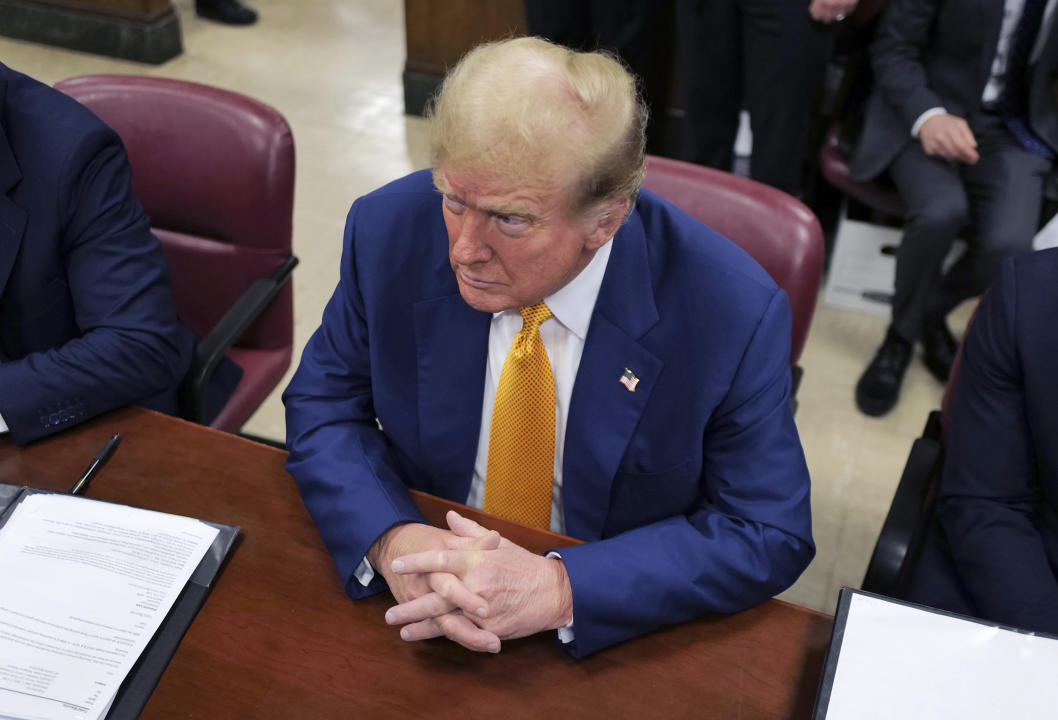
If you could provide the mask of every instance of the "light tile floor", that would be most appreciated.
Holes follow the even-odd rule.
[[[293,128],[297,158],[294,246],[301,263],[294,276],[297,355],[315,328],[335,283],[345,214],[354,198],[427,163],[423,120],[403,115],[401,76],[404,57],[403,10],[398,0],[248,0],[262,14],[258,25],[248,28],[229,28],[196,18],[191,0],[176,0],[183,25],[184,54],[158,68],[0,38],[0,61],[50,84],[75,75],[104,72],[167,76],[212,84],[245,93],[277,107]],[[942,389],[917,362],[910,368],[900,406],[885,419],[871,419],[859,413],[852,402],[852,387],[883,335],[886,323],[880,318],[819,305],[802,362],[805,371],[797,420],[813,480],[814,531],[818,549],[816,558],[800,580],[780,597],[812,608],[832,612],[840,586],[860,582],[912,442],[920,432],[929,411],[938,406]],[[273,438],[283,438],[283,412],[278,390],[246,425],[246,431]],[[953,327],[963,328],[969,310],[964,307]]]

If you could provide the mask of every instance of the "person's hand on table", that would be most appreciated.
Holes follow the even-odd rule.
[[[941,113],[926,120],[919,129],[919,137],[926,154],[970,164],[976,163],[979,158],[976,139],[968,124],[963,118],[947,113]]]
[[[827,23],[840,22],[853,12],[856,7],[858,0],[812,0],[809,8],[809,12],[812,18],[818,22]]]
[[[562,561],[537,555],[501,537],[495,548],[485,549],[498,534],[450,510],[446,519],[455,536],[480,543],[474,547],[435,549],[395,557],[390,570],[399,575],[413,577],[438,574],[456,576],[462,583],[438,583],[433,591],[402,602],[388,611],[385,618],[389,624],[402,625],[401,636],[408,641],[444,636],[472,649],[475,643],[464,634],[465,626],[443,626],[438,620],[445,617],[453,606],[460,605],[463,590],[484,599],[488,606],[486,616],[464,615],[479,629],[501,639],[512,639],[562,627],[572,623],[572,593],[569,579]]]
[[[470,537],[460,537],[452,532],[417,523],[405,523],[391,528],[379,538],[369,551],[367,559],[376,570],[382,573],[395,599],[403,605],[423,597],[444,598],[430,605],[435,610],[430,623],[442,634],[472,650],[498,652],[501,640],[493,633],[482,629],[470,621],[469,617],[483,617],[489,614],[489,604],[480,596],[468,590],[458,577],[448,572],[397,573],[392,570],[393,560],[398,557],[431,551],[485,550],[497,548],[501,540],[498,533],[488,532]]]

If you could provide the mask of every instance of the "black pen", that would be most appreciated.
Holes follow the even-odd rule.
[[[119,433],[115,433],[105,444],[86,469],[80,478],[70,490],[70,495],[81,495],[87,490],[92,481],[98,474],[113,455],[120,443],[121,438]]]

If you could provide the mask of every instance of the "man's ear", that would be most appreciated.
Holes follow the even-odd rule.
[[[586,246],[593,251],[599,249],[617,232],[628,214],[631,198],[623,198],[604,202],[593,211],[594,227],[590,234]]]

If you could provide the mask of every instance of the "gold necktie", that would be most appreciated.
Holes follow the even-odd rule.
[[[553,315],[543,301],[520,310],[524,323],[514,340],[503,365],[492,414],[486,473],[484,509],[511,520],[543,529],[549,529],[552,493],[555,435],[555,386],[551,368],[538,327]]]

